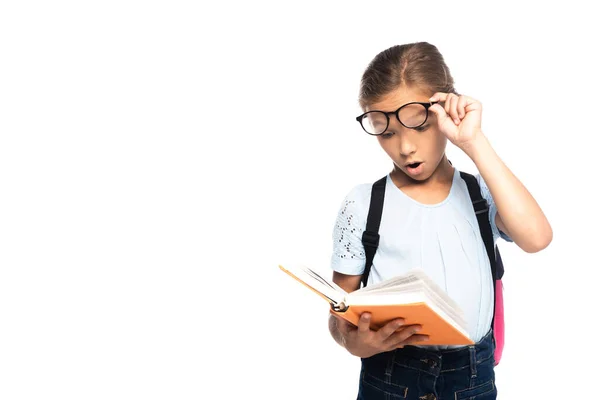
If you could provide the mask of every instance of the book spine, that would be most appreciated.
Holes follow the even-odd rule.
[[[332,310],[336,312],[345,312],[349,308],[346,304],[346,299],[344,299],[344,300],[338,303],[334,303],[336,302],[332,300],[330,303],[331,307]]]

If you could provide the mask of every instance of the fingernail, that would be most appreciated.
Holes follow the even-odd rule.
[[[460,120],[456,119],[454,121],[456,125],[460,124]]]
[[[418,332],[423,328],[419,327],[415,327],[414,329],[413,327],[413,332]]]
[[[371,317],[367,314],[362,314],[361,318],[366,321],[368,321],[370,318]]]

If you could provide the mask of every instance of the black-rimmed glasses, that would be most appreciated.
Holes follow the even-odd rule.
[[[390,115],[395,115],[398,120],[404,127],[412,129],[420,127],[427,121],[428,115],[428,109],[434,104],[439,102],[411,102],[402,106],[395,111],[390,112],[378,111],[369,111],[355,118],[360,124],[365,132],[371,135],[381,135],[388,129],[390,120]]]

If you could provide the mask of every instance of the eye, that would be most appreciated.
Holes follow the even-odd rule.
[[[395,134],[392,132],[387,132],[380,135],[380,136],[385,139],[389,138]]]
[[[423,132],[429,128],[429,125],[424,125],[416,128],[412,128],[416,131],[419,132]]]

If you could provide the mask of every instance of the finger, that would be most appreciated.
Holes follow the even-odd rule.
[[[428,109],[433,112],[436,116],[437,117],[438,125],[440,127],[444,124],[446,119],[449,118],[445,111],[443,107],[438,104],[435,104]]]
[[[449,102],[450,102],[449,107],[449,114],[455,124],[458,125],[460,124],[460,120],[458,116],[458,102],[459,98],[456,96],[452,96]]]
[[[388,351],[398,348],[402,348],[407,345],[410,345],[416,343],[421,343],[429,341],[429,335],[425,334],[419,334],[415,333],[420,330],[420,326],[416,325],[410,325],[412,326],[407,326],[405,332],[400,332],[394,337],[390,338],[390,342],[386,343],[388,346]]]
[[[467,105],[468,98],[465,96],[460,96],[458,102],[458,117],[462,120],[464,117],[466,113],[465,109]]]
[[[369,313],[363,313],[360,318],[359,321],[358,326],[358,330],[359,334],[364,334],[370,331],[370,323],[371,317]]]
[[[449,94],[444,92],[437,92],[428,100],[432,102],[438,101],[441,102],[447,101],[446,100]]]
[[[389,322],[384,326],[380,328],[377,332],[378,339],[382,342],[386,340],[395,333],[398,329],[402,327],[404,323],[404,319],[400,318]]]
[[[453,94],[449,94],[446,99],[444,103],[444,108],[446,113],[449,114],[450,112],[450,108],[451,100],[454,95]]]
[[[388,347],[394,348],[400,343],[404,342],[413,335],[414,335],[422,329],[422,326],[418,325],[408,325],[403,327],[392,335],[391,335],[385,340],[384,345]]]
[[[477,110],[480,111],[482,110],[482,104],[478,101],[474,99],[467,96],[465,96],[466,103],[465,110],[467,113],[473,111]]]

